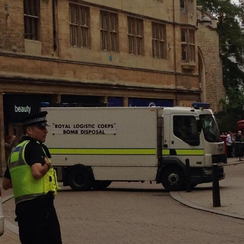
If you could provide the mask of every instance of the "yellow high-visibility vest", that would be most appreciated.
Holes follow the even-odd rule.
[[[41,179],[35,179],[32,174],[31,166],[26,163],[25,156],[25,149],[27,145],[30,141],[26,140],[16,146],[12,152],[9,159],[8,164],[9,169],[11,177],[13,187],[13,191],[16,204],[23,201],[30,200],[34,199],[40,195],[46,194],[48,192],[52,191],[54,195],[56,195],[58,187],[56,172],[52,167],[49,170]],[[48,158],[44,149],[43,151],[47,158]]]

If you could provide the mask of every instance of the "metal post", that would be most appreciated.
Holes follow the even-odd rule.
[[[218,170],[218,164],[213,164],[212,171],[212,184],[213,182],[212,186],[213,200],[213,207],[217,207],[221,206],[220,199],[220,191],[219,187]]]
[[[191,188],[190,175],[190,164],[189,159],[186,159],[185,163],[186,165],[186,190],[187,192],[191,192]]]

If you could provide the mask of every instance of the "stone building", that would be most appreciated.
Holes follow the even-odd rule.
[[[4,151],[4,139],[6,135],[15,133],[20,118],[30,113],[39,111],[40,106],[64,106],[68,105],[85,106],[147,106],[152,102],[158,106],[189,106],[195,101],[205,101],[210,102],[215,111],[223,90],[221,74],[221,65],[218,53],[218,37],[215,29],[203,26],[197,19],[197,13],[196,0],[67,0],[0,0],[0,153],[0,169],[4,169],[5,164]],[[208,42],[214,50],[208,50]]]
[[[223,85],[223,79],[222,62],[220,58],[219,51],[219,37],[217,31],[217,19],[207,15],[203,15],[200,11],[197,11],[198,23],[198,28],[196,34],[196,39],[198,40],[198,44],[199,66],[199,74],[201,82],[201,91],[202,89],[201,98],[202,101],[206,101],[211,104],[211,108],[216,112],[220,110],[221,107],[219,101],[225,97],[225,89]],[[204,20],[211,20],[211,22],[204,24]]]

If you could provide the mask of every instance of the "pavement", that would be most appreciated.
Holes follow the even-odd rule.
[[[225,166],[226,178],[219,182],[220,188],[220,206],[216,207],[213,207],[213,200],[212,183],[200,184],[194,189],[189,192],[184,191],[174,192],[170,192],[170,196],[177,201],[186,206],[198,210],[226,216],[233,218],[244,219],[244,160],[240,162],[238,158],[228,158],[227,163]],[[5,218],[5,230],[4,234],[0,238],[0,243],[7,244],[20,244],[18,233],[18,229],[17,224],[14,220],[15,215],[14,212],[14,204],[12,190],[8,190],[6,191],[2,190],[2,197],[3,207]],[[2,185],[2,178],[0,178],[0,185]]]
[[[214,208],[214,201],[212,183],[200,184],[194,189],[189,192],[184,191],[174,192],[170,192],[171,197],[177,201],[191,208],[197,209],[203,211],[226,216],[239,219],[244,219],[244,160],[239,161],[239,158],[228,158],[227,162],[224,166],[226,176],[224,180],[219,181],[220,206]]]

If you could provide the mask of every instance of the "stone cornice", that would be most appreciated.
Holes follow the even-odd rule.
[[[54,58],[56,57],[32,56],[20,53],[5,52],[1,51],[0,52],[0,56],[10,57],[15,58],[20,58],[34,60],[51,62],[62,63],[72,64],[88,66],[92,66],[109,68],[114,69],[120,69],[127,70],[145,72],[156,73],[168,75],[189,76],[194,77],[198,77],[200,76],[196,74],[192,74],[176,73],[172,71],[165,71],[149,69],[142,68],[132,67],[117,65],[104,64],[100,63],[91,62],[77,61],[64,59]]]

